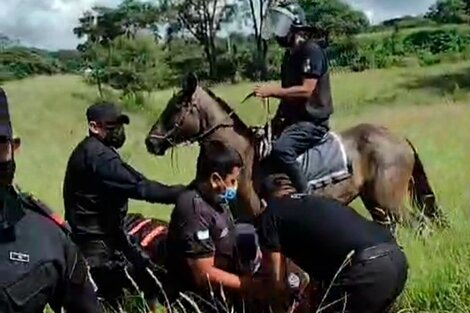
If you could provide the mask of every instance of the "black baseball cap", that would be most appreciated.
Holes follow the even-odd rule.
[[[118,123],[129,124],[130,120],[128,116],[124,114],[122,114],[121,110],[118,106],[113,103],[109,102],[99,102],[92,105],[87,109],[86,114],[88,122],[93,121],[97,122],[112,123]]]

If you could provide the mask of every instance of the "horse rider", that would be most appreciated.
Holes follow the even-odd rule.
[[[259,247],[256,243],[256,230],[251,224],[234,224],[228,203],[235,200],[237,195],[237,182],[243,163],[242,159],[238,152],[219,141],[215,141],[202,144],[197,164],[197,171],[196,178],[179,197],[172,213],[168,231],[167,244],[167,262],[168,278],[164,285],[166,293],[171,302],[175,302],[180,292],[199,295],[204,301],[198,304],[204,306],[203,312],[210,312],[222,310],[224,304],[218,290],[222,287],[226,293],[243,295],[255,290],[263,290],[262,285],[256,285],[256,281],[251,279],[252,273],[256,272],[261,257]],[[244,266],[238,267],[241,275],[235,274],[237,260]],[[244,253],[236,252],[238,248],[242,249],[249,246],[255,249],[247,249]],[[211,286],[216,295],[211,296]],[[207,307],[206,303],[212,304]]]
[[[355,211],[343,205],[337,201],[311,195],[298,194],[286,175],[272,176],[264,181],[261,192],[266,208],[256,221],[257,228],[264,259],[280,294],[284,285],[285,275],[282,271],[286,257],[303,269],[319,286],[321,303],[319,310],[326,312],[371,313],[387,312],[404,288],[407,278],[408,266],[406,256],[387,229],[363,217]]]
[[[329,118],[333,111],[333,103],[331,93],[328,59],[326,53],[312,37],[313,28],[306,24],[305,13],[299,5],[293,3],[269,8],[263,32],[264,39],[268,39],[274,36],[278,44],[285,49],[281,70],[282,86],[272,85],[262,85],[255,88],[254,92],[257,97],[266,98],[272,97],[280,99],[278,110],[273,120],[273,125],[282,124],[284,129],[274,145],[271,154],[272,159],[280,166],[291,179],[298,192],[306,192],[308,183],[299,166],[296,162],[297,157],[309,149],[320,143],[329,130]]]
[[[154,203],[159,202],[169,204],[175,202],[177,196],[182,190],[182,186],[167,186],[155,181],[150,180],[122,160],[117,150],[124,145],[126,138],[124,124],[129,124],[130,120],[113,102],[99,102],[88,107],[86,114],[90,133],[82,140],[73,151],[68,161],[63,188],[63,194],[66,218],[71,227],[73,238],[85,256],[90,266],[90,272],[98,287],[98,295],[103,298],[117,311],[121,310],[123,290],[126,286],[135,287],[135,283],[143,292],[148,305],[151,311],[157,311],[158,284],[149,272],[150,260],[136,244],[132,244],[123,228],[123,220],[128,210],[128,198],[142,200]]]
[[[69,233],[63,221],[48,207],[31,195],[20,192],[13,182],[16,169],[15,154],[20,145],[20,139],[13,136],[6,93],[0,87],[0,233],[0,312],[4,313],[37,312],[43,312],[47,304],[57,313],[62,312],[62,308],[69,313],[102,313],[89,276],[85,260],[69,237]]]

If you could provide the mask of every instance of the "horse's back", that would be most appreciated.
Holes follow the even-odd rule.
[[[413,163],[414,157],[413,150],[404,137],[399,136],[386,127],[369,123],[362,123],[342,131],[338,134],[346,150],[347,155],[353,160],[360,158],[362,163],[377,162],[388,164],[396,164],[401,162],[405,164]]]

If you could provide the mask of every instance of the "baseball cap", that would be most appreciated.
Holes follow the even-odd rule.
[[[113,103],[109,102],[99,102],[92,105],[87,109],[86,114],[88,122],[93,121],[97,122],[114,123],[118,123],[129,124],[130,120],[129,117],[121,112],[120,108]]]

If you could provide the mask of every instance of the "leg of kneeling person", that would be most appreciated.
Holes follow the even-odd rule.
[[[124,286],[123,278],[118,267],[111,262],[107,262],[105,265],[97,267],[90,268],[90,273],[97,288],[97,293],[98,297],[103,299],[106,303],[105,306],[110,306],[113,311],[118,312],[122,312],[122,302],[124,294],[123,292]]]
[[[346,301],[347,305],[347,312],[354,313],[383,313],[388,311],[395,302],[403,290],[407,279],[407,271],[408,267],[405,255],[397,246],[396,249],[392,249],[386,253],[378,257],[354,263],[348,271],[341,277],[340,281],[341,289],[346,290],[347,297]]]
[[[157,282],[157,279],[153,273],[146,267],[137,266],[130,263],[127,270],[130,277],[134,282],[137,286],[138,290],[144,294],[144,297],[150,312],[156,312],[158,307],[159,300],[163,299],[162,291]]]

